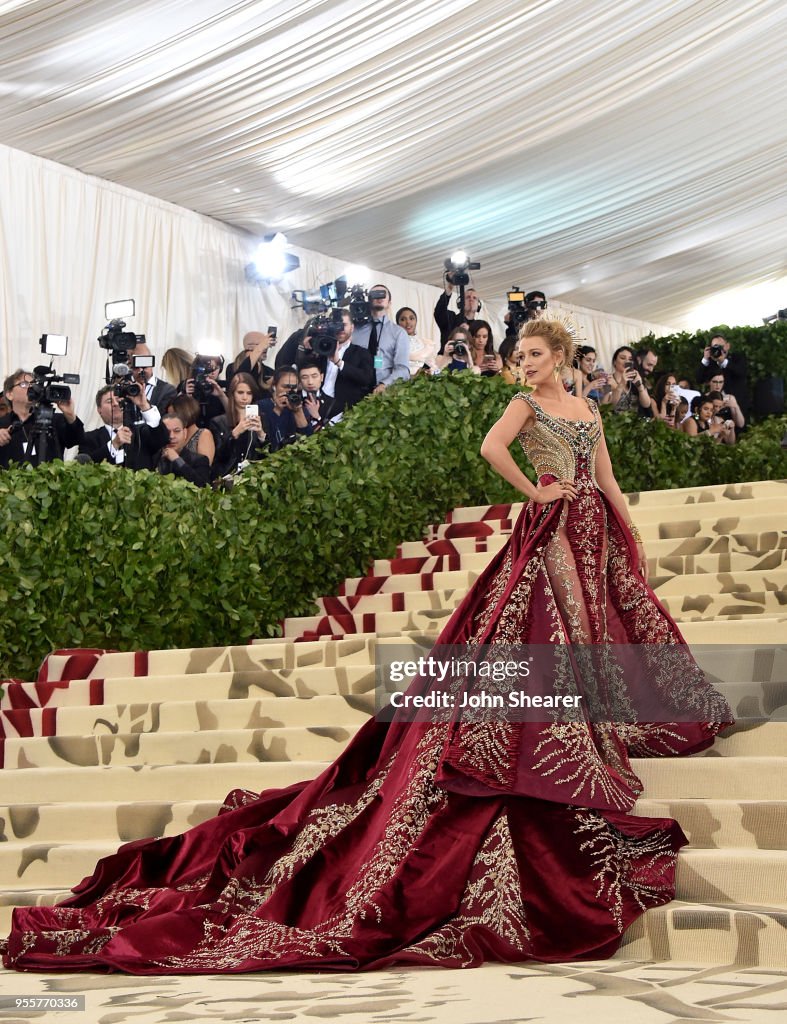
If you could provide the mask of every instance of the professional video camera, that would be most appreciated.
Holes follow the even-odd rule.
[[[291,293],[291,298],[293,302],[293,308],[302,308],[305,313],[310,316],[324,314],[341,305],[346,305],[347,281],[345,277],[340,277],[333,281],[322,285],[317,289],[309,291],[296,290]]]
[[[105,303],[105,314],[109,319],[107,324],[97,339],[99,346],[108,352],[105,376],[106,383],[112,386],[114,395],[118,398],[123,412],[123,426],[132,427],[136,420],[136,413],[129,399],[136,397],[141,393],[141,385],[134,379],[133,369],[144,366],[154,366],[154,356],[134,356],[132,361],[129,356],[129,351],[145,340],[143,335],[137,335],[133,332],[126,331],[126,321],[120,317],[109,318],[109,312],[120,311],[126,316],[135,316],[135,304],[133,300]]]
[[[444,264],[446,281],[451,284],[463,288],[467,286],[470,282],[470,277],[468,271],[481,269],[481,264],[478,262],[472,262],[468,256],[464,251],[459,250],[455,252],[449,257],[445,259]]]
[[[53,424],[55,404],[70,401],[71,393],[70,384],[80,384],[79,374],[68,374],[58,375],[54,370],[52,364],[54,356],[67,354],[68,337],[60,335],[43,334],[39,341],[41,352],[52,357],[50,366],[36,366],[32,372],[33,380],[27,389],[27,399],[33,409],[30,435],[35,444],[40,464],[47,461],[49,443],[54,437]]]
[[[362,285],[355,285],[350,290],[349,312],[354,326],[361,326],[369,323],[373,319],[371,305],[374,300],[387,299],[388,293],[384,288],[365,290]]]
[[[335,353],[338,335],[344,330],[345,325],[344,314],[337,308],[333,308],[330,312],[313,317],[308,327],[306,336],[310,338],[312,351],[316,354],[330,359]]]

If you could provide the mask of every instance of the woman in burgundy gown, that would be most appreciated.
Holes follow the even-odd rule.
[[[559,368],[572,363],[572,338],[559,322],[543,320],[525,324],[520,339],[524,371],[536,395],[518,393],[487,436],[481,454],[529,499],[506,546],[492,559],[437,641],[469,651],[495,644],[536,644],[561,652],[636,649],[659,655],[643,663],[662,705],[675,708],[675,719],[605,721],[587,712],[559,721],[470,720],[452,716],[429,722],[369,720],[339,758],[315,780],[261,795],[235,790],[218,816],[177,837],[133,842],[103,860],[62,905],[16,909],[4,956],[6,967],[30,970],[118,970],[136,974],[241,972],[283,968],[350,970],[409,964],[471,967],[486,961],[562,961],[610,957],[626,929],[642,912],[673,898],[676,853],[687,840],[676,822],[630,814],[641,788],[628,756],[676,755],[703,749],[732,718],[729,707],[692,662],[675,624],[646,585],[644,556],[610,465],[598,413],[593,403],[565,394]],[[517,467],[507,448],[517,435],[540,476],[535,487]],[[614,666],[607,677],[617,706],[627,701],[627,684],[613,683]],[[652,666],[672,664],[664,652],[683,658],[679,679]],[[572,692],[587,692],[575,657],[570,680]],[[410,689],[423,693],[428,685],[421,678]]]

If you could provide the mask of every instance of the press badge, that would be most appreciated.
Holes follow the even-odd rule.
[[[381,355],[374,355],[374,370],[381,370],[383,367],[383,360]]]

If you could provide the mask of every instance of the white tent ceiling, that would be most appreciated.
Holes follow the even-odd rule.
[[[783,56],[787,11],[783,0],[302,0],[228,3],[220,0],[64,0],[0,4],[0,141],[207,214],[257,233],[281,228],[297,244],[420,281],[438,283],[443,257],[460,244],[483,264],[475,277],[482,292],[499,297],[513,284],[541,288],[565,302],[673,325],[688,324],[697,305],[713,293],[784,277],[787,218],[783,170],[787,145],[787,83]]]

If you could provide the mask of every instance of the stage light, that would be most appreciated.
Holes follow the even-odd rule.
[[[368,284],[371,276],[371,272],[368,267],[361,265],[349,265],[343,276],[348,284],[353,285],[364,285]]]
[[[252,263],[248,264],[246,268],[247,278],[255,283],[272,282],[279,280],[287,273],[298,268],[300,264],[298,257],[286,251],[287,241],[286,236],[280,232],[275,234],[266,236],[256,249]]]
[[[460,271],[468,268],[470,261],[466,252],[462,250],[456,250],[450,257],[451,269]]]

